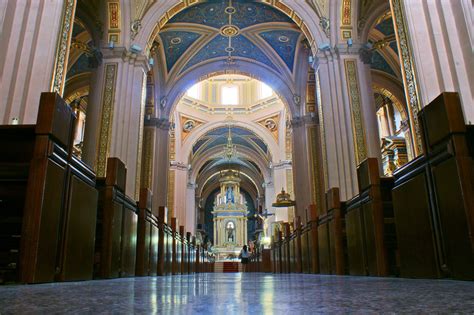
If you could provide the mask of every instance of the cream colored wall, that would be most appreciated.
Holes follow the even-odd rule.
[[[459,93],[464,112],[465,121],[474,123],[474,103],[473,99],[474,91],[474,65],[473,52],[474,42],[473,38],[472,1],[468,0],[440,0],[436,1],[420,0],[405,0],[404,10],[408,24],[420,89],[422,107],[425,106],[442,92],[446,91]]]
[[[1,34],[0,39],[0,124],[10,124],[13,118],[19,118],[19,124],[32,124],[36,123],[38,107],[41,92],[49,91],[51,83],[56,53],[56,47],[64,0],[48,1],[24,1],[2,0],[0,4],[0,13],[3,17],[0,21]]]

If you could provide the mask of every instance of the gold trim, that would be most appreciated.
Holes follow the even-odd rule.
[[[141,179],[141,188],[147,188],[152,189],[152,183],[153,161],[153,148],[154,140],[155,128],[146,127],[144,130],[143,145],[143,163]]]
[[[367,158],[366,144],[365,139],[364,125],[363,120],[361,106],[361,100],[357,69],[356,59],[346,59],[344,62],[345,68],[348,92],[349,92],[349,98],[351,107],[352,125],[354,141],[354,146],[357,166],[358,165]]]
[[[168,211],[168,217],[174,217],[175,212],[174,207],[175,187],[175,171],[173,170],[169,170],[168,187],[167,205]]]
[[[76,4],[76,0],[67,0],[64,4],[63,14],[61,21],[61,27],[59,33],[57,44],[55,64],[54,64],[52,81],[51,82],[50,91],[55,92],[62,96],[64,91],[66,75],[67,73],[67,66],[72,35],[73,24],[74,20]]]
[[[100,118],[100,129],[97,154],[97,177],[106,177],[106,166],[110,148],[113,118],[113,114],[115,99],[114,100],[115,92],[116,79],[118,64],[116,63],[105,64],[105,79],[102,100],[102,112]]]
[[[286,172],[287,192],[290,196],[295,196],[294,193],[294,187],[293,170],[291,169],[287,169]],[[293,206],[289,207],[288,208],[288,222],[292,222],[294,220],[295,214],[295,207]]]
[[[144,118],[145,117],[146,95],[147,76],[145,72],[143,72],[142,81],[142,89],[140,105],[139,128],[138,140],[137,157],[136,171],[135,186],[135,199],[138,200],[140,192],[141,185],[141,172],[142,160],[143,140]]]
[[[421,131],[418,119],[418,113],[421,108],[418,89],[415,64],[410,45],[410,39],[403,8],[403,0],[390,0],[391,11],[393,17],[395,33],[396,35],[402,74],[406,98],[408,102],[410,120],[410,124],[412,132],[412,137],[414,145],[414,155],[418,156],[423,153]]]
[[[321,186],[319,174],[320,168],[320,162],[318,156],[318,151],[319,147],[317,146],[318,140],[318,130],[317,126],[308,127],[308,141],[310,149],[311,173],[313,180],[311,184],[312,199],[318,207],[322,207],[322,204],[320,192],[320,184]]]
[[[271,6],[276,9],[285,14],[300,28],[302,32],[305,36],[309,44],[314,55],[316,55],[318,48],[314,39],[309,29],[306,24],[298,14],[293,10],[285,4],[279,0],[261,0],[260,2],[264,3]],[[170,9],[159,19],[151,33],[146,46],[146,52],[149,52],[153,44],[154,40],[157,36],[160,31],[172,17],[189,7],[197,4],[205,2],[205,0],[184,0],[174,6]]]
[[[318,113],[320,129],[321,144],[322,150],[323,164],[324,186],[324,191],[329,190],[328,169],[327,155],[326,138],[324,126],[324,118],[322,104],[321,91],[319,71],[316,74],[316,89],[317,93],[316,93],[318,109]]]

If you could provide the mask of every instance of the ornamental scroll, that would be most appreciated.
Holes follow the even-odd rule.
[[[76,4],[76,0],[67,0],[64,4],[63,14],[61,21],[61,26],[59,33],[56,51],[56,56],[51,84],[50,91],[55,92],[62,96],[63,95],[66,76],[69,53],[72,35]]]
[[[403,6],[403,0],[390,0],[390,2],[398,48],[406,98],[408,102],[408,106],[414,147],[414,155],[418,156],[423,153],[420,127],[418,119],[418,113],[421,108],[419,97],[414,61],[409,41],[408,28],[405,21]]]

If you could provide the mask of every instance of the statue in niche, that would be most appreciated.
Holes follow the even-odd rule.
[[[235,227],[233,222],[228,222],[226,226],[227,236],[227,242],[232,243],[234,243],[234,233]]]
[[[235,203],[234,196],[233,188],[231,188],[230,185],[227,189],[226,194],[226,199],[227,203]]]

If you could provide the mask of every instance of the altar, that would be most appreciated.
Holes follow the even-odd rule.
[[[213,250],[217,260],[231,260],[237,258],[242,247],[247,244],[247,217],[248,213],[246,203],[244,197],[240,192],[240,174],[236,171],[228,170],[220,174],[220,193],[216,195],[213,211],[214,233],[214,243]]]

